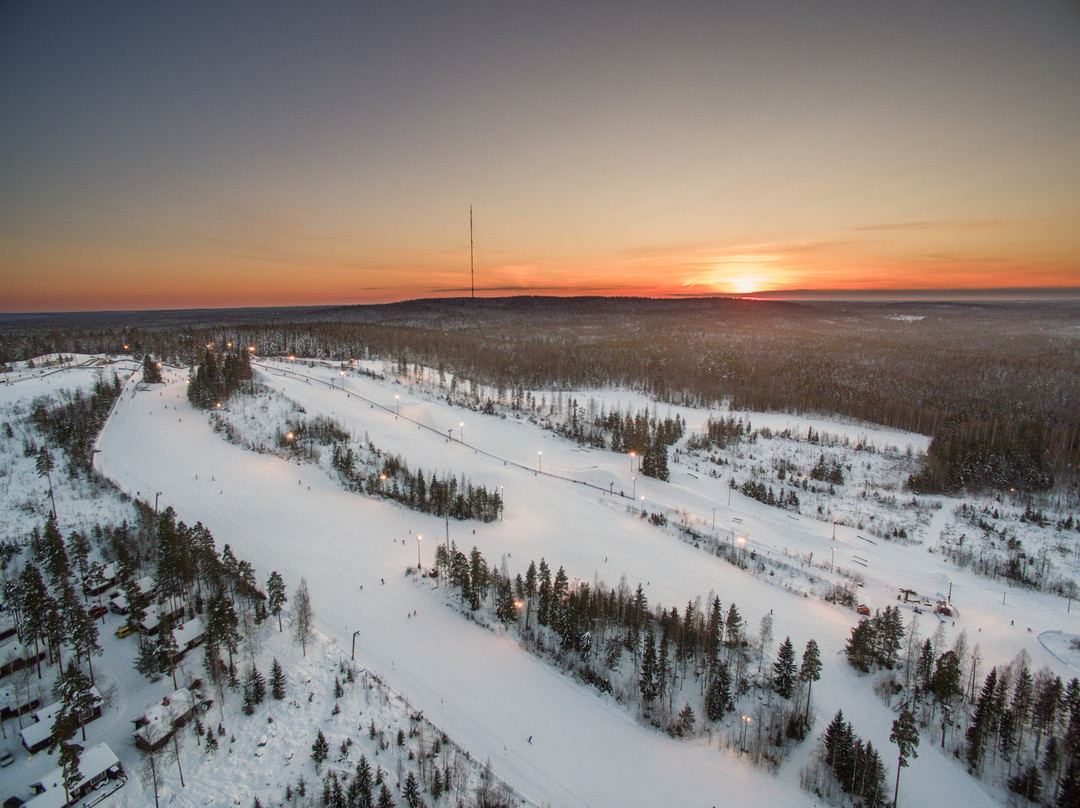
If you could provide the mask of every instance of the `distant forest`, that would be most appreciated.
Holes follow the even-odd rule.
[[[783,302],[712,298],[679,300],[521,297],[517,298],[420,300],[390,305],[297,309],[74,315],[59,318],[7,317],[0,320],[0,363],[54,352],[151,354],[168,362],[194,366],[203,356],[207,344],[254,346],[257,356],[289,355],[337,360],[382,358],[407,368],[423,365],[501,389],[558,389],[619,385],[653,395],[662,401],[709,406],[728,398],[736,408],[838,414],[935,437],[926,471],[911,480],[912,487],[924,491],[987,487],[1041,490],[1056,482],[1075,484],[1080,447],[1080,302],[946,303]]]

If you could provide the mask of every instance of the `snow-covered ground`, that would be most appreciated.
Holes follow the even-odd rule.
[[[304,576],[311,587],[318,628],[338,647],[348,648],[356,630],[356,659],[529,800],[554,805],[814,805],[816,800],[798,789],[798,773],[814,746],[810,739],[774,777],[704,739],[676,740],[641,726],[619,706],[565,677],[506,638],[461,619],[436,592],[403,576],[407,566],[433,561],[433,544],[447,540],[444,521],[344,490],[325,469],[227,444],[186,401],[184,373],[167,372],[166,384],[142,389],[129,383],[99,440],[95,466],[131,496],[173,507],[188,525],[200,520],[224,544],[254,564],[261,582],[276,568],[292,589]],[[726,473],[717,479],[679,462],[667,483],[631,474],[629,457],[576,446],[528,422],[491,416],[453,406],[420,388],[350,373],[343,378],[336,366],[266,361],[258,366],[259,381],[305,409],[306,417],[331,416],[363,441],[405,458],[413,469],[460,474],[505,494],[505,518],[493,523],[449,523],[450,539],[464,550],[476,544],[489,560],[505,558],[512,575],[542,556],[581,580],[642,582],[652,605],[678,606],[711,592],[737,605],[751,630],[769,609],[775,614],[774,637],[790,636],[797,649],[812,637],[821,645],[826,668],[813,690],[818,733],[838,708],[890,760],[889,730],[894,716],[840,654],[856,615],[808,595],[821,580],[842,583],[846,569],[864,578],[863,597],[878,608],[894,602],[901,586],[931,596],[951,590],[960,615],[944,626],[948,642],[963,628],[980,647],[986,670],[1026,649],[1036,669],[1044,664],[1067,679],[1080,673],[1068,639],[1080,631],[1064,599],[1004,586],[949,564],[931,548],[953,518],[954,501],[931,509],[915,543],[886,542],[845,524],[834,524],[768,507],[729,490]],[[963,800],[973,806],[1000,804],[1004,796],[969,778],[962,765],[926,742],[901,781],[901,802],[925,806]],[[782,559],[797,573],[746,573],[638,517],[643,507],[726,542],[742,535],[749,551]],[[927,439],[856,424],[748,412],[755,427],[816,431],[916,453],[925,449]],[[116,713],[115,750],[122,760],[139,761],[128,739],[129,721],[172,686],[148,694],[129,664],[135,649],[108,638],[118,700],[137,692],[140,704]],[[219,793],[200,792],[199,805],[249,800],[260,757],[233,783],[203,763],[199,778],[211,778]],[[652,403],[625,391],[590,391],[576,396],[636,410]],[[702,426],[709,412],[659,405],[660,417],[679,412],[691,431]],[[27,378],[2,390],[7,402],[26,402],[28,386],[47,382]],[[939,620],[928,613],[920,617],[922,636],[933,634]],[[145,792],[124,789],[126,804],[141,805]],[[40,500],[41,479],[18,484],[38,487],[24,498]]]

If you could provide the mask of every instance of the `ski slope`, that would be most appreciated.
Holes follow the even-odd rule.
[[[99,439],[96,467],[126,491],[152,504],[155,493],[187,523],[202,521],[218,540],[255,564],[261,581],[275,568],[293,588],[303,576],[310,585],[319,629],[347,648],[356,634],[356,656],[504,779],[533,802],[558,806],[814,805],[816,800],[798,789],[798,767],[809,752],[812,740],[773,777],[703,740],[677,741],[641,726],[621,708],[519,650],[514,642],[462,619],[428,586],[403,575],[420,553],[425,567],[433,561],[433,542],[446,540],[444,521],[346,491],[321,470],[227,444],[186,401],[183,374],[169,373],[166,385],[141,390],[129,384]],[[342,379],[336,368],[265,363],[259,379],[304,406],[308,417],[323,413],[427,472],[453,471],[488,486],[505,486],[505,520],[493,523],[450,523],[450,538],[466,550],[474,544],[496,564],[504,556],[512,574],[543,556],[574,578],[643,584],[651,605],[681,606],[693,598],[715,592],[725,604],[735,600],[752,633],[765,612],[775,611],[774,637],[790,636],[797,649],[815,637],[827,662],[813,693],[819,732],[838,708],[890,760],[889,730],[894,716],[840,656],[855,614],[772,584],[680,541],[637,517],[642,504],[708,523],[716,506],[718,527],[735,524],[762,553],[797,548],[828,552],[832,525],[786,514],[735,495],[727,507],[727,488],[716,480],[692,478],[674,467],[671,484],[637,476],[635,501],[627,456],[584,450],[526,423],[460,410],[408,387],[354,375]],[[1011,591],[1007,608],[986,582],[945,567],[921,548],[890,544],[862,547],[854,531],[837,530],[837,565],[852,546],[871,561],[866,584],[882,607],[900,586],[915,582],[919,592],[952,579],[964,619],[948,636],[965,625],[989,664],[1009,661],[1020,649],[1064,675],[1076,675],[1035,640],[1046,629],[1077,633],[1080,626],[1051,598]],[[901,781],[901,802],[912,806],[963,800],[972,807],[998,804],[992,791],[968,777],[961,766],[926,742]],[[681,409],[692,428],[708,414]],[[881,438],[902,447],[904,436],[894,433]]]

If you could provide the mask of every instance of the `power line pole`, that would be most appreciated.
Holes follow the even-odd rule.
[[[473,238],[473,218],[472,207],[470,204],[470,269],[471,291],[471,297],[475,299],[475,290],[473,248],[474,243]]]

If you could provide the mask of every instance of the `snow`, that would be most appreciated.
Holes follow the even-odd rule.
[[[306,660],[273,629],[264,649],[285,662],[292,688],[304,683],[321,709],[272,705],[251,719],[225,714],[230,736],[212,760],[189,748],[183,752],[187,788],[170,778],[167,795],[180,806],[275,800],[307,760],[316,727],[332,727],[331,750],[351,736],[375,764],[376,749],[357,728],[375,708],[343,699],[342,724],[327,720],[329,688],[355,636],[356,660],[386,684],[388,696],[375,713],[381,727],[407,702],[535,805],[815,805],[817,800],[799,789],[798,772],[813,750],[812,738],[772,776],[707,739],[675,740],[638,724],[623,708],[529,655],[503,633],[485,630],[446,607],[442,593],[403,574],[420,552],[427,567],[448,528],[442,520],[344,490],[323,466],[297,463],[225,442],[186,401],[183,373],[169,371],[164,384],[146,388],[129,382],[98,443],[95,465],[125,492],[153,506],[155,493],[189,525],[200,520],[223,546],[254,563],[260,582],[277,569],[292,589],[306,577],[324,642]],[[841,656],[855,614],[819,600],[820,586],[856,571],[865,582],[859,598],[884,608],[903,586],[935,599],[950,589],[960,615],[943,625],[948,643],[963,629],[980,646],[985,670],[1026,650],[1035,669],[1043,665],[1069,679],[1080,671],[1080,656],[1067,643],[1080,627],[1062,599],[1031,590],[1011,589],[947,563],[936,540],[953,523],[955,501],[921,497],[917,534],[908,544],[877,539],[854,524],[834,524],[755,503],[686,463],[673,464],[670,484],[631,475],[627,456],[576,447],[529,422],[490,416],[452,406],[420,386],[352,374],[341,380],[337,366],[267,362],[259,364],[259,380],[280,394],[260,417],[284,419],[298,404],[308,418],[324,415],[425,472],[464,474],[475,483],[504,488],[506,511],[502,522],[449,524],[450,539],[466,550],[474,544],[495,564],[504,557],[513,575],[541,556],[580,580],[642,582],[651,604],[672,607],[715,592],[725,604],[734,600],[751,629],[773,609],[775,638],[790,637],[797,648],[813,637],[822,648],[823,679],[814,686],[815,738],[838,708],[890,761],[892,712]],[[110,635],[121,621],[110,614],[104,631],[112,698],[107,714],[87,728],[110,741],[133,773],[141,760],[129,742],[130,722],[169,692],[163,681],[150,686],[130,669],[136,644]],[[1003,794],[968,777],[962,765],[926,742],[905,774],[901,798],[905,804],[999,805]],[[926,450],[926,438],[869,426],[787,414],[730,413],[776,431],[812,429],[897,456]],[[638,517],[643,495],[646,509],[691,526],[712,543],[746,538],[746,551],[789,565],[772,575],[747,573]],[[656,404],[631,392],[598,390],[573,393],[581,403],[592,396],[605,407],[683,415],[692,431],[718,412]],[[8,408],[78,382],[58,374],[24,379],[4,389]],[[40,504],[43,483],[28,474],[6,496]],[[145,796],[135,778],[113,798],[120,805],[141,805]],[[939,622],[928,613],[920,618],[920,633],[931,634]],[[115,518],[124,505],[105,506]],[[57,501],[63,523],[68,502]]]

